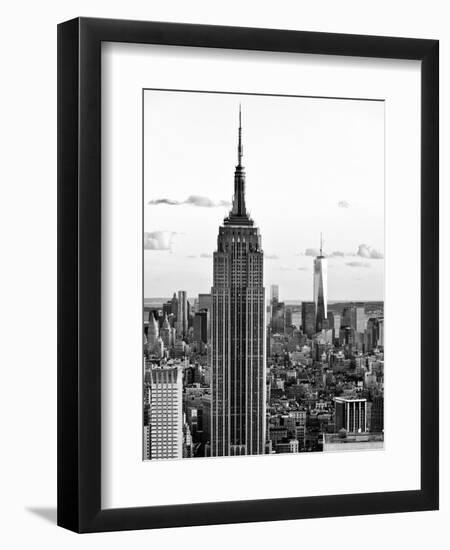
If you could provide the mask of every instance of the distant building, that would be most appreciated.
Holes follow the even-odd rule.
[[[350,397],[351,398],[337,397],[334,399],[335,403],[335,427],[336,431],[343,429],[348,433],[356,433],[367,432],[367,399],[363,398],[362,399]]]
[[[284,334],[286,326],[285,311],[285,306],[283,302],[277,302],[273,301],[271,304],[271,330],[273,334]]]
[[[279,300],[279,286],[275,284],[272,284],[270,288],[270,298],[271,304],[273,301],[278,302]]]
[[[319,255],[314,260],[314,300],[316,312],[316,333],[327,327],[324,325],[327,318],[327,260],[323,254],[322,249],[322,236],[321,234],[320,251]]]
[[[296,440],[288,440],[290,441],[277,443],[275,446],[276,453],[298,453],[299,451],[299,442]]]
[[[207,310],[210,312],[212,308],[212,295],[203,293],[198,295],[198,310]]]
[[[160,332],[161,337],[163,342],[166,349],[172,349],[175,343],[175,333],[176,333],[175,329],[171,327],[168,319],[167,314],[165,314],[162,326]]]
[[[356,330],[356,307],[354,306],[348,306],[343,309],[343,310],[341,322],[341,327],[350,327],[354,330]]]
[[[159,335],[159,326],[154,314],[153,311],[150,311],[149,318],[149,322],[147,332],[147,341],[150,351],[156,343],[158,339]]]
[[[316,330],[316,307],[314,302],[302,302],[302,327],[303,333],[307,335],[308,337],[312,337]]]
[[[155,366],[150,367],[150,401],[148,422],[149,432],[148,436],[150,441],[148,456],[151,459],[176,458],[183,458],[183,425],[182,402],[182,369],[180,365]],[[144,433],[144,451],[145,447],[145,431]]]
[[[194,341],[200,343],[206,344],[208,340],[208,310],[203,309],[194,314]]]
[[[179,338],[183,338],[186,336],[188,329],[188,308],[187,295],[186,291],[180,290],[178,293],[178,301],[177,324],[177,334]]]
[[[167,301],[163,305],[163,313],[167,313],[168,319],[172,315],[175,322],[178,314],[178,300],[176,294],[177,293],[174,293],[172,299]]]
[[[379,337],[379,322],[377,318],[369,318],[366,329],[365,334],[365,352],[370,352],[375,349],[378,345]]]
[[[378,345],[382,347],[384,346],[384,319],[379,319],[379,334]]]
[[[356,307],[356,331],[360,333],[364,333],[365,330],[367,325],[367,315],[366,315],[364,307]]]
[[[371,415],[370,428],[370,432],[375,432],[379,433],[384,431],[384,399],[383,395],[375,395],[372,400]]]

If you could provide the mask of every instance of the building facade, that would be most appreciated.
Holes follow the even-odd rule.
[[[180,365],[167,365],[163,366],[151,365],[149,371],[149,402],[147,435],[144,433],[144,452],[148,452],[145,458],[152,459],[183,458],[183,425],[182,402],[183,387],[182,382],[182,369]]]
[[[302,329],[304,334],[306,334],[310,339],[316,331],[316,326],[315,328],[316,320],[316,307],[314,302],[302,302],[301,306],[302,324]]]
[[[212,456],[227,456],[263,454],[265,449],[266,395],[265,367],[265,291],[263,285],[263,254],[259,229],[255,226],[246,209],[245,198],[245,172],[242,163],[241,116],[239,112],[238,163],[235,170],[233,203],[231,211],[220,228],[217,243],[217,250],[214,254],[211,324],[211,346],[210,357],[212,373],[211,402],[211,443],[210,452]]]
[[[335,397],[335,428],[337,432],[342,429],[343,429],[350,433],[356,433],[367,432],[367,401],[366,399]]]
[[[187,333],[188,329],[188,308],[187,295],[186,291],[180,290],[178,293],[178,297],[177,304],[178,308],[177,317],[177,335],[181,338],[185,337]]]

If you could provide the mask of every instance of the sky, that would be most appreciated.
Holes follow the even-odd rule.
[[[218,229],[228,213],[232,199],[237,151],[238,110],[241,102],[244,152],[243,161],[246,172],[246,204],[255,223],[260,229],[264,254],[264,278],[267,297],[272,284],[279,284],[281,300],[313,300],[313,258],[318,250],[322,231],[324,244],[323,251],[328,257],[328,300],[382,300],[384,283],[384,102],[378,101],[145,90],[144,95],[144,297],[168,297],[178,290],[186,290],[190,298],[211,291],[213,267],[212,255],[216,248]]]

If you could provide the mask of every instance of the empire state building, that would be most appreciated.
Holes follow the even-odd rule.
[[[265,375],[265,291],[263,285],[263,255],[260,232],[246,210],[245,197],[245,172],[242,163],[243,150],[242,143],[241,112],[239,108],[238,159],[234,177],[234,194],[232,208],[219,230],[216,252],[213,257],[213,275],[211,325],[211,372],[212,376],[211,417],[211,456],[229,456],[263,454],[265,447],[266,398]]]

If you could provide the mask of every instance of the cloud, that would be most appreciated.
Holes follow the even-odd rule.
[[[300,271],[309,271],[310,268],[306,267],[298,267],[297,270]]]
[[[350,207],[350,203],[344,200],[338,202],[338,207],[341,208],[348,208]]]
[[[230,202],[224,200],[214,201],[210,198],[205,196],[197,195],[190,195],[187,199],[183,201],[179,201],[167,198],[161,198],[152,200],[147,203],[150,205],[162,205],[177,206],[186,204],[189,205],[200,207],[210,208],[215,207],[230,207]]]
[[[379,251],[365,244],[360,244],[357,251],[356,255],[361,257],[363,258],[376,259],[380,259],[384,258],[384,255]]]
[[[145,250],[167,250],[171,251],[172,247],[173,237],[177,233],[170,231],[156,231],[152,232],[145,232],[143,241]]]
[[[264,257],[265,259],[270,260],[278,260],[279,258],[280,257],[275,254],[265,254]]]
[[[334,251],[328,256],[331,257],[344,257],[346,254],[344,252],[340,251]]]
[[[305,251],[304,255],[307,256],[312,256],[314,257],[319,256],[319,250],[314,248],[307,248]]]
[[[292,271],[294,268],[291,267],[286,265],[280,265],[279,270],[284,271]]]
[[[177,201],[166,198],[160,198],[162,199],[157,199],[149,201],[148,204],[151,205],[175,205],[184,204]]]
[[[370,264],[368,262],[352,261],[351,262],[347,262],[346,265],[350,267],[355,267],[370,268]]]
[[[213,256],[212,254],[208,253],[201,253],[200,256],[200,258],[212,258]]]
[[[187,255],[186,257],[190,259],[192,259],[196,258],[196,255]]]

